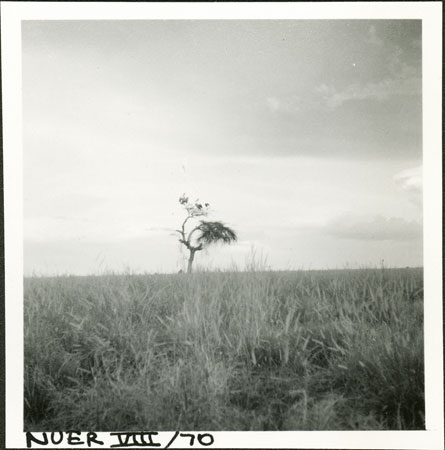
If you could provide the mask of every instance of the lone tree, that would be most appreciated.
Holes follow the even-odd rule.
[[[210,205],[206,202],[203,206],[198,199],[193,203],[188,201],[189,199],[184,193],[178,202],[186,209],[187,216],[183,222],[180,230],[175,230],[180,236],[179,242],[185,246],[189,252],[188,264],[187,269],[187,273],[191,273],[194,259],[196,252],[202,250],[211,244],[219,242],[229,244],[237,240],[236,232],[219,221],[210,221],[200,220],[198,225],[187,232],[186,225],[189,220],[207,216],[209,212]]]

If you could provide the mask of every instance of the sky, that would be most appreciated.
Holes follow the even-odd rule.
[[[210,270],[246,267],[254,258],[260,266],[274,270],[319,269],[354,267],[391,267],[422,266],[422,153],[421,22],[412,20],[305,20],[111,21],[23,21],[22,28],[24,197],[24,275],[77,274],[112,272],[176,272],[185,267],[186,255],[174,233],[186,215],[178,200],[182,194],[212,205],[208,220],[221,220],[238,232],[238,242],[229,246],[216,245],[196,254],[195,267]]]

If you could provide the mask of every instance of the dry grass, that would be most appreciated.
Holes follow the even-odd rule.
[[[106,275],[98,277],[25,278],[25,429],[30,430],[65,430],[69,429],[108,430],[340,430],[363,429],[424,429],[423,310],[423,269],[364,269],[314,272],[205,272],[189,275]]]

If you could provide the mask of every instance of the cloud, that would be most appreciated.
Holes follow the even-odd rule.
[[[267,105],[272,112],[276,112],[280,109],[281,105],[281,104],[280,100],[276,97],[268,97],[266,100]]]
[[[418,166],[413,168],[407,169],[400,172],[394,176],[394,182],[402,189],[407,191],[422,194],[422,166]]]
[[[422,87],[422,78],[420,61],[416,64],[407,61],[407,56],[405,51],[398,45],[389,45],[389,48],[381,54],[381,62],[386,70],[386,75],[381,74],[379,78],[365,82],[364,81],[351,83],[340,89],[333,85],[320,84],[315,90],[315,94],[319,95],[327,107],[333,109],[340,107],[346,102],[368,100],[386,101],[396,96],[407,96],[420,95]],[[376,27],[371,24],[366,41],[373,46],[382,47],[384,43],[377,34]]]
[[[368,29],[368,34],[366,40],[367,43],[377,46],[382,46],[385,42],[378,36],[376,27],[375,25],[371,25]]]
[[[288,96],[283,96],[279,98],[275,96],[269,97],[266,98],[266,104],[269,109],[272,113],[282,112],[287,113],[292,113],[299,112],[301,108],[299,104],[300,102],[300,97],[296,95],[292,95]]]
[[[322,104],[329,110],[334,110],[351,101],[359,101],[372,100],[380,102],[385,102],[393,99],[398,96],[417,96],[421,94],[422,90],[422,80],[421,75],[415,67],[401,62],[399,57],[395,55],[389,66],[390,75],[382,79],[365,83],[352,83],[340,89],[332,84],[320,83],[313,89],[312,94],[307,94],[302,97],[295,94],[286,96],[274,96],[266,98],[266,103],[270,111],[274,113],[280,112],[289,113],[294,113],[309,109],[318,109]]]
[[[396,217],[384,217],[378,216],[363,218],[355,218],[347,216],[341,217],[324,227],[326,234],[342,239],[365,241],[398,241],[400,242],[418,240],[422,237],[422,224],[416,221],[408,221],[402,218]]]
[[[400,190],[406,192],[410,201],[420,207],[422,206],[423,178],[422,166],[419,166],[404,170],[396,174],[393,178],[394,182]]]
[[[323,84],[317,87],[315,91],[321,98],[327,107],[334,110],[349,101],[375,100],[383,102],[394,96],[400,96],[417,95],[421,93],[421,78],[413,75],[405,78],[387,78],[378,82],[368,83],[364,85],[357,83],[349,86],[342,90],[338,90],[333,87]]]

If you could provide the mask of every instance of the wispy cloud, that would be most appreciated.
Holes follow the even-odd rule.
[[[379,34],[375,25],[370,25],[365,41],[371,47],[377,48],[377,51],[380,56],[382,67],[386,72],[386,74],[381,73],[379,77],[375,78],[370,78],[366,81],[362,74],[362,81],[352,83],[340,88],[334,84],[321,84],[315,89],[315,93],[319,95],[327,107],[333,109],[340,107],[345,103],[349,101],[378,100],[382,102],[390,99],[396,96],[407,96],[418,95],[421,93],[422,83],[420,64],[409,61],[407,51],[403,49],[400,44],[391,43],[389,40],[384,41]],[[355,63],[351,64],[355,67]]]
[[[299,112],[301,108],[300,109],[300,104],[301,100],[299,96],[295,95],[285,96],[281,97],[274,96],[266,98],[266,104],[269,109],[272,113],[282,112],[289,113]]]
[[[330,235],[341,239],[345,239],[365,241],[409,241],[421,239],[422,234],[422,224],[416,221],[410,221],[397,217],[386,217],[380,215],[372,217],[355,218],[346,216],[337,219],[325,227],[325,232]]]
[[[363,85],[358,83],[352,84],[342,90],[338,90],[334,87],[323,84],[316,87],[315,91],[320,97],[324,103],[328,108],[335,109],[341,106],[348,101],[355,101],[370,100],[385,101],[395,96],[418,95],[421,91],[421,78],[412,74],[405,77],[401,76],[392,78],[387,78],[378,82],[367,83]]]
[[[378,80],[366,82],[355,82],[341,88],[336,87],[335,84],[323,83],[316,85],[312,92],[306,92],[298,96],[296,93],[284,96],[271,96],[266,99],[266,105],[272,113],[282,112],[285,113],[295,113],[309,109],[318,109],[323,106],[329,110],[334,110],[351,101],[359,101],[372,100],[381,102],[385,102],[393,99],[398,96],[413,96],[420,95],[422,90],[422,80],[421,75],[417,69],[400,61],[400,57],[395,53],[394,59],[388,64],[390,75]]]
[[[402,189],[411,192],[422,193],[422,166],[418,166],[416,167],[404,170],[398,173],[394,176],[394,180],[397,185]]]
[[[380,36],[378,36],[377,29],[375,25],[370,25],[368,29],[368,34],[366,40],[367,43],[377,46],[382,46],[384,43],[383,38],[382,40]]]
[[[269,108],[272,112],[276,112],[280,110],[282,103],[277,97],[269,97],[266,99],[266,103]]]
[[[398,186],[399,189],[407,193],[409,197],[410,201],[418,206],[422,206],[423,179],[422,172],[422,166],[418,166],[408,169],[404,170],[396,174],[393,178],[394,183]]]

